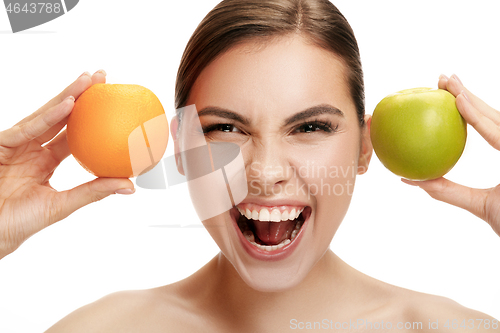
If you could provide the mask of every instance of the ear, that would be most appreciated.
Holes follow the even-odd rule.
[[[171,121],[170,124],[170,132],[171,132],[174,143],[174,150],[176,163],[178,171],[180,174],[185,175],[184,172],[182,163],[182,159],[180,155],[180,147],[179,149],[180,142],[178,134],[179,128],[179,121],[177,116],[174,116]]]
[[[364,115],[365,124],[361,130],[361,144],[360,153],[358,161],[358,175],[364,174],[368,169],[371,158],[373,152],[373,148],[370,136],[371,121],[372,119],[371,115]]]

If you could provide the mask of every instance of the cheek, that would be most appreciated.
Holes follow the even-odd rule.
[[[328,195],[338,196],[342,196],[348,192],[342,186],[352,183],[355,179],[357,172],[357,166],[359,154],[359,134],[358,136],[347,133],[341,133],[338,138],[334,138],[331,142],[298,152],[295,156],[295,162],[301,172],[297,175],[311,187],[311,195],[316,196]],[[325,191],[314,191],[314,189],[322,186]],[[329,187],[327,184],[331,186],[330,191],[326,191]]]
[[[331,144],[321,147],[321,149],[309,149],[300,162],[298,169],[302,171],[298,175],[299,179],[305,183],[310,197],[314,205],[315,222],[313,228],[313,232],[317,234],[316,238],[324,240],[318,243],[318,246],[326,242],[330,242],[333,235],[339,226],[347,212],[353,192],[358,167],[359,145],[359,136],[353,135],[346,135],[341,139],[337,140],[333,140]]]

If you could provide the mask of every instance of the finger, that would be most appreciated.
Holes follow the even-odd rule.
[[[58,134],[61,130],[67,123],[67,118],[65,118],[57,124],[55,125],[45,133],[36,139],[40,144],[42,144],[51,140],[54,136]],[[106,73],[105,71],[101,69],[92,75],[91,79],[92,85],[98,83],[105,83],[106,81]]]
[[[58,95],[52,99],[32,114],[19,121],[16,125],[28,122],[53,107],[59,104],[68,97],[72,96],[76,99],[87,89],[92,85],[91,75],[87,72],[85,72],[70,85],[65,89]]]
[[[494,109],[472,93],[466,88],[464,86],[459,78],[454,73],[448,81],[447,79],[446,89],[456,97],[463,91],[465,91],[472,105],[480,112],[485,116],[491,120],[496,124],[500,126],[500,112]]]
[[[457,105],[458,109],[464,118],[470,125],[474,127],[479,134],[492,146],[496,149],[500,151],[500,127],[495,124],[491,119],[487,117],[476,109],[471,103],[467,92],[463,92],[457,96]]]
[[[63,160],[71,154],[67,141],[67,130],[62,131],[57,137],[44,147],[51,151],[55,161],[52,167],[54,168],[58,166]]]
[[[486,216],[484,207],[489,190],[478,189],[474,189],[457,184],[442,177],[434,180],[422,181],[411,181],[406,179],[402,179],[403,182],[407,184],[419,187],[428,193],[432,198],[464,209],[484,220]]]
[[[89,204],[100,200],[120,190],[130,190],[131,194],[135,191],[133,184],[129,179],[123,178],[97,178],[97,179],[79,186],[70,190],[57,193],[56,198],[56,206],[54,210],[57,215],[54,220],[54,222],[65,218],[75,211]]]
[[[105,83],[106,81],[106,72],[102,69],[101,69],[97,71],[92,75],[92,84]]]
[[[40,145],[42,145],[53,139],[66,125],[68,120],[68,115],[44,133],[35,139]]]
[[[447,84],[449,79],[446,75],[442,74],[441,74],[439,78],[438,84],[438,88],[440,89],[447,90]]]
[[[70,96],[59,104],[49,109],[48,112],[40,114],[34,118],[27,122],[19,124],[7,130],[0,132],[0,146],[8,148],[17,147],[27,143],[40,136],[62,120],[70,113],[74,105],[74,96]]]

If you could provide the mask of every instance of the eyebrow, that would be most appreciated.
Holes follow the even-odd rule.
[[[209,106],[197,112],[199,117],[207,115],[212,115],[220,117],[225,118],[231,119],[239,122],[245,125],[249,125],[250,124],[250,120],[230,110],[218,107]]]
[[[323,104],[311,107],[292,116],[288,118],[284,121],[284,127],[296,122],[315,116],[323,114],[327,114],[338,115],[344,118],[344,113],[339,109],[333,106],[326,104]]]
[[[323,104],[311,107],[303,111],[297,113],[288,118],[284,122],[284,127],[296,122],[302,120],[315,116],[323,114],[327,114],[338,115],[344,118],[344,113],[339,109],[335,107],[328,104]],[[198,114],[199,117],[208,115],[212,115],[237,121],[245,125],[249,125],[250,121],[248,118],[244,117],[237,113],[230,110],[218,107],[212,106],[208,106],[199,111]]]

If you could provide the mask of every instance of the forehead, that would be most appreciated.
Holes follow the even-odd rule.
[[[331,52],[312,44],[298,35],[292,37],[284,37],[263,43],[255,42],[249,42],[235,46],[207,66],[197,79],[191,91],[188,104],[195,104],[198,110],[208,106],[217,106],[241,112],[260,112],[264,111],[279,114],[286,110],[290,112],[300,111],[313,105],[330,104],[348,113],[348,109],[356,110],[349,94],[349,90],[346,79],[346,67],[340,58]]]

